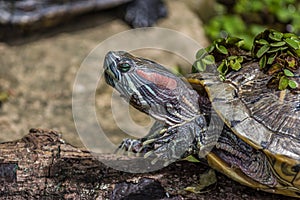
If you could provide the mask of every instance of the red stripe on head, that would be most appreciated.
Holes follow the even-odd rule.
[[[150,72],[152,73],[148,73],[141,70],[136,70],[137,74],[147,80],[159,86],[160,87],[166,88],[172,90],[174,90],[177,86],[177,81],[169,77],[156,73]]]

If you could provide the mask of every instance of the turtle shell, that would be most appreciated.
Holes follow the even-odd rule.
[[[0,23],[3,24],[21,25],[23,26],[32,24],[42,20],[47,21],[47,23],[50,23],[50,19],[63,20],[67,17],[84,13],[88,11],[105,9],[120,5],[132,1],[130,0],[89,0],[85,1],[79,0],[72,1],[56,0],[42,0],[38,1],[34,0],[25,0],[17,1],[5,0],[0,2]]]
[[[277,178],[280,185],[274,188],[280,188],[278,193],[294,196],[298,196],[300,194],[289,193],[287,188],[294,188],[292,190],[299,193],[300,185],[300,97],[299,93],[288,90],[279,90],[268,88],[267,85],[271,77],[263,73],[260,69],[258,63],[249,63],[237,72],[230,72],[226,77],[226,81],[221,81],[219,77],[212,73],[198,73],[190,75],[188,82],[200,84],[204,87],[211,102],[212,106],[224,122],[237,137],[245,142],[255,149],[263,152],[268,159],[268,163]],[[227,175],[232,177],[237,175],[232,175],[229,167]],[[299,84],[300,77],[294,77]],[[211,159],[219,159],[217,155]],[[235,179],[240,182],[239,177]]]

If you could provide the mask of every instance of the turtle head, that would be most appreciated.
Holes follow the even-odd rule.
[[[124,51],[111,52],[113,51],[107,53],[104,63],[105,77],[106,82],[117,90],[124,99],[137,109],[151,116],[155,119],[169,125],[173,125],[183,123],[197,115],[199,115],[198,94],[183,80],[166,69],[162,66],[152,61],[142,58],[136,57]]]

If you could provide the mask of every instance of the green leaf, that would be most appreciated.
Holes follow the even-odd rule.
[[[247,49],[247,39],[245,36],[245,39],[242,40],[235,44],[236,46],[242,48],[240,49],[245,49],[246,48],[248,51],[250,48],[250,47]],[[248,42],[250,42],[251,44],[252,40],[251,42],[249,40]]]
[[[288,48],[287,46],[282,46],[284,47],[280,47],[281,52],[282,51]]]
[[[262,56],[269,50],[270,46],[267,44],[265,45],[264,45],[258,50],[256,54],[257,58],[260,58]]]
[[[203,63],[208,64],[206,65],[211,65],[215,63],[215,59],[213,55],[208,55],[206,56],[202,59]]]
[[[221,81],[225,81],[226,79],[224,75],[220,74],[219,77]]]
[[[286,58],[286,61],[288,64],[287,68],[292,69],[296,69],[297,68],[296,64],[297,66],[297,62],[295,57],[290,57]]]
[[[228,69],[227,64],[226,66],[224,59],[221,64],[218,66],[217,70],[221,75],[225,75],[227,73]]]
[[[198,52],[196,54],[196,59],[200,59],[204,57],[207,53],[206,49],[202,49],[198,50]]]
[[[282,76],[280,79],[278,88],[280,89],[278,90],[285,90],[287,87],[289,83],[289,79],[285,76]]]
[[[283,33],[276,31],[274,31],[273,34],[275,38],[280,39],[283,37]]]
[[[205,48],[206,52],[207,50],[207,53],[211,53],[215,48],[215,44],[214,46],[213,44]]]
[[[267,60],[266,59],[266,55],[264,55],[259,61],[259,65],[261,69],[265,68]]]
[[[228,44],[232,44],[233,45],[243,40],[244,39],[241,39],[237,37],[229,37],[226,39],[226,43]]]
[[[299,42],[298,42],[295,40],[290,38],[286,38],[285,40],[288,45],[292,47],[292,48],[296,50],[299,49]]]
[[[283,38],[283,33],[275,31],[274,31],[269,34],[269,38],[275,41],[281,41],[282,36]]]
[[[284,47],[273,47],[268,50],[268,54],[269,53],[279,52],[284,50],[288,48],[287,46],[282,46]]]
[[[241,64],[240,63],[236,61],[236,63],[235,61],[232,65],[231,63],[231,68],[236,71],[237,71],[241,68]]]
[[[198,73],[199,72],[204,72],[206,69],[206,65],[201,61],[203,60],[198,60],[200,61],[196,61],[196,66],[195,67]]]
[[[238,56],[237,59],[238,62],[242,63],[243,61],[243,56]]]
[[[284,33],[283,36],[285,38],[292,38],[297,37],[295,34],[291,33]]]
[[[264,39],[262,39],[254,41],[258,44],[265,45],[265,44],[269,44],[269,42],[268,41]]]
[[[294,89],[298,87],[298,85],[295,81],[291,80],[289,80],[288,84],[290,88]]]
[[[285,41],[281,41],[279,42],[271,43],[270,46],[273,47],[279,47],[284,45],[287,43]]]
[[[225,46],[216,44],[216,47],[219,52],[226,55],[227,53],[228,55],[228,51]]]
[[[226,58],[228,59],[226,60],[233,60],[237,59],[237,56],[230,56]]]
[[[284,74],[289,77],[293,77],[294,76],[293,72],[289,71],[291,70],[285,69],[284,70]]]
[[[274,48],[275,47],[271,48],[268,50],[268,54],[269,53],[279,52],[281,49],[281,47],[276,47]]]
[[[300,57],[300,49],[297,49],[296,52],[297,56]]]
[[[274,61],[277,55],[277,53],[273,53],[275,54],[270,55],[267,61],[267,64],[272,64]]]
[[[214,42],[216,45],[222,43],[224,40],[224,38],[219,38],[214,41]]]
[[[188,156],[181,160],[185,160],[189,162],[199,163],[200,161],[198,159],[191,155]]]

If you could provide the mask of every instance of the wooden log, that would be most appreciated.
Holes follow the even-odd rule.
[[[213,187],[208,189],[206,193],[200,194],[190,193],[184,190],[185,187],[197,184],[199,177],[208,167],[200,163],[194,163],[183,161],[174,163],[165,168],[154,172],[137,174],[118,171],[107,166],[101,162],[87,150],[77,148],[63,141],[57,132],[49,130],[35,129],[31,129],[28,135],[19,140],[0,144],[0,199],[116,199],[198,199],[251,199],[255,198],[274,199],[285,199],[285,197],[256,191],[243,186],[227,178],[222,175],[218,174],[218,183]],[[113,161],[117,159],[115,155],[100,155],[100,159],[110,160]]]

